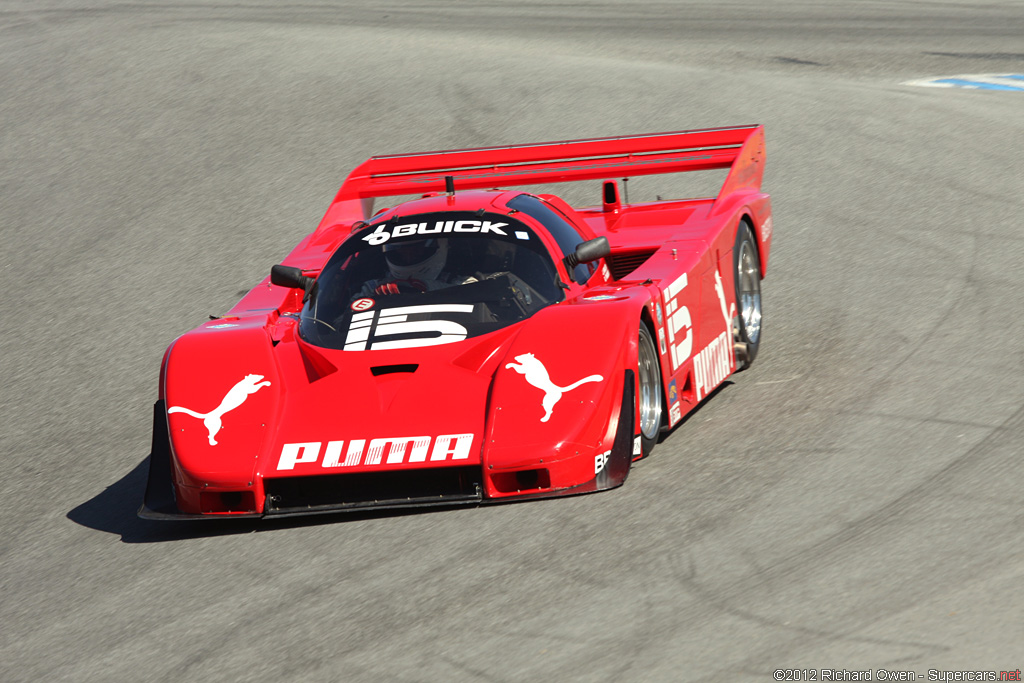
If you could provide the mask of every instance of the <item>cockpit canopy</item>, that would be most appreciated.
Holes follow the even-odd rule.
[[[396,217],[370,224],[345,241],[325,265],[301,313],[300,336],[309,343],[323,347],[348,350],[378,350],[443,344],[482,335],[528,318],[542,308],[565,299],[556,266],[542,241],[530,227],[509,215],[479,212],[438,212]]]

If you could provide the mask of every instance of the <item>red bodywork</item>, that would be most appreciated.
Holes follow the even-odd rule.
[[[664,427],[669,430],[736,369],[732,319],[736,311],[733,250],[739,224],[745,220],[755,234],[761,273],[765,273],[772,237],[769,196],[760,190],[765,158],[763,128],[745,127],[371,158],[351,172],[319,226],[282,263],[315,278],[338,247],[371,217],[374,198],[414,194],[424,196],[372,216],[484,211],[512,215],[507,203],[522,192],[485,188],[726,168],[731,169],[717,197],[623,205],[614,182],[606,181],[600,206],[575,209],[551,195],[536,195],[576,227],[581,242],[604,235],[612,251],[583,286],[566,277],[565,299],[501,330],[451,343],[380,350],[342,350],[313,346],[297,334],[304,291],[261,282],[227,314],[179,337],[165,353],[155,414],[149,485],[140,515],[153,519],[298,514],[358,508],[470,503],[587,492],[621,485],[640,449],[636,391],[638,328],[646,324],[656,342],[663,389]],[[528,380],[530,358],[540,361],[558,388],[591,378],[561,395],[544,421],[546,391]],[[564,277],[563,252],[541,222],[516,214],[541,238]],[[445,176],[454,178],[455,195],[446,194]]]

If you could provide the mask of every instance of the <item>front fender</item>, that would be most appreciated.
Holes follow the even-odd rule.
[[[272,345],[263,320],[243,320],[236,323],[208,324],[180,337],[169,350],[165,361],[162,398],[165,406],[174,481],[179,505],[184,511],[198,505],[198,488],[241,490],[252,488],[258,456],[277,415],[281,385],[277,365],[271,353]]]
[[[613,301],[567,303],[549,307],[534,316],[515,339],[495,373],[490,401],[484,456],[485,473],[491,481],[497,473],[535,469],[541,471],[549,484],[539,488],[562,489],[578,486],[596,478],[613,446],[620,421],[627,371],[636,368],[640,297],[624,297]],[[488,495],[508,493],[498,482]],[[626,416],[632,426],[632,413]]]

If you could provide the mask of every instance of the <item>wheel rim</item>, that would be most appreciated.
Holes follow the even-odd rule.
[[[739,263],[739,287],[740,313],[747,339],[751,343],[757,344],[761,327],[761,307],[760,276],[756,253],[748,240],[744,240],[741,245]]]
[[[660,373],[655,348],[649,335],[641,334],[639,338],[639,365],[638,369],[639,379],[640,419],[641,434],[648,439],[655,439],[660,428],[661,411]]]

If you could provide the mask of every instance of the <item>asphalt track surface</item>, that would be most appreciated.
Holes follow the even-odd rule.
[[[964,73],[1020,73],[1024,66],[1024,10],[1018,2],[373,3],[9,1],[0,6],[0,273],[6,322],[0,341],[0,681],[770,681],[774,669],[1000,670],[1024,668],[1024,467],[1024,368],[1023,95],[901,86],[908,79]],[[161,354],[174,337],[228,308],[316,224],[346,173],[369,155],[745,124],[765,124],[776,244],[764,288],[766,321],[760,358],[662,442],[617,491],[568,499],[448,511],[258,523],[162,525],[137,519]],[[672,179],[631,182],[632,200],[675,192]],[[597,185],[569,187],[571,202],[598,203]]]

